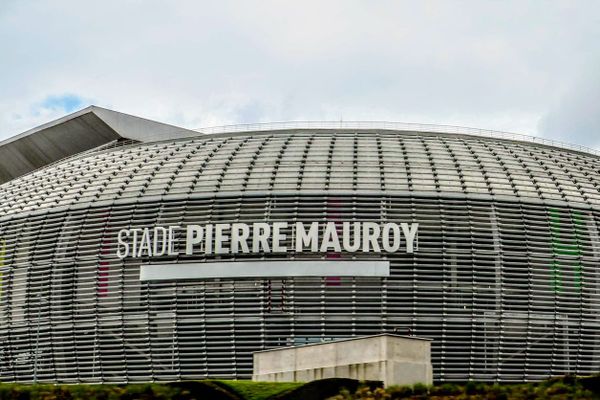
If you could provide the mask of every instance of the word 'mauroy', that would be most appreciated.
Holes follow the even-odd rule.
[[[292,250],[297,253],[310,252],[316,253],[337,252],[356,252],[393,253],[399,250],[404,240],[406,253],[413,253],[419,223],[388,223],[380,224],[373,222],[328,222],[324,223],[314,222],[307,224],[300,222],[292,224],[285,222],[262,223],[258,222],[253,224],[239,223],[222,223],[201,225],[173,226],[162,227],[122,229],[117,234],[118,245],[117,254],[118,258],[148,256],[179,255],[182,249],[186,255],[192,255],[196,250],[209,254],[268,253],[285,253]],[[184,244],[181,249],[176,246],[178,232],[185,232]],[[290,229],[292,234],[285,233]]]

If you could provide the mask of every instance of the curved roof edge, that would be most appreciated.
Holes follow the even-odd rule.
[[[198,132],[205,134],[220,134],[250,132],[262,132],[288,130],[313,129],[326,130],[385,130],[430,133],[454,134],[490,138],[516,141],[565,149],[600,157],[600,151],[592,148],[560,141],[553,140],[535,136],[506,132],[467,127],[448,125],[379,121],[291,121],[289,122],[272,122],[228,125],[207,127],[194,129]]]
[[[120,139],[126,139],[145,142],[193,136],[197,136],[198,132],[126,114],[95,106],[91,106],[39,126],[0,142],[0,184],[4,183],[52,163],[60,160]]]
[[[249,132],[262,132],[309,129],[330,130],[385,130],[467,135],[523,142],[565,149],[599,157],[600,151],[585,147],[538,137],[505,132],[446,125],[372,121],[301,121],[245,124],[210,127],[191,130],[123,113],[92,105],[86,108],[34,128],[0,142],[0,185],[6,182],[58,161],[123,139],[141,142],[151,142],[197,136],[201,134],[227,134]]]

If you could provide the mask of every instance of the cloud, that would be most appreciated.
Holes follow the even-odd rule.
[[[108,1],[87,3],[84,13],[76,0],[58,0],[54,2],[13,2],[0,12],[0,88],[0,140],[67,113],[70,102],[54,107],[40,107],[45,101],[70,94],[81,99],[81,107],[91,99],[98,105],[191,128],[232,123],[295,120],[384,120],[462,125],[535,134],[541,118],[549,112],[574,77],[593,60],[600,28],[600,2],[485,2],[321,1],[309,0],[298,2],[179,1],[174,5],[159,1]]]
[[[600,61],[596,69],[583,74],[575,79],[571,86],[567,88],[562,96],[555,103],[541,120],[539,130],[543,136],[551,139],[562,140],[594,148],[600,148],[600,73]]]

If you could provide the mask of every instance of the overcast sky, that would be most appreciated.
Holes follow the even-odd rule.
[[[92,104],[189,128],[238,123],[292,120],[377,120],[450,124],[529,134],[600,148],[600,1],[366,1],[140,1],[48,1],[0,0],[0,140]]]

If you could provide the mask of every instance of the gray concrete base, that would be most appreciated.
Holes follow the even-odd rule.
[[[303,382],[328,378],[348,378],[360,380],[374,380],[383,381],[386,386],[420,383],[431,384],[433,379],[430,350],[431,340],[421,338],[388,334],[382,334],[373,336],[354,338],[308,345],[268,350],[254,353],[254,365],[253,380],[274,382],[295,381]]]

